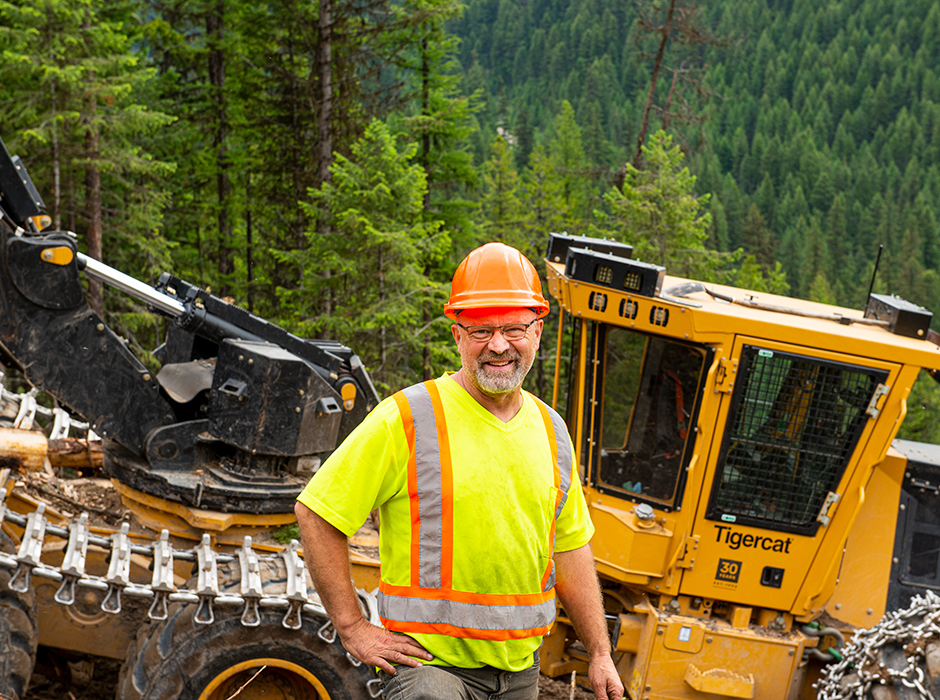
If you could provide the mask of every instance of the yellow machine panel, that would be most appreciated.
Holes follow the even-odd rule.
[[[631,260],[629,247],[616,242],[552,234],[546,259],[548,288],[563,309],[554,399],[570,426],[586,498],[597,531],[592,542],[615,644],[615,661],[631,698],[808,698],[821,669],[838,657],[854,626],[872,625],[886,608],[893,571],[931,547],[933,527],[926,521],[937,498],[920,503],[919,519],[905,526],[920,538],[897,559],[906,478],[927,494],[940,490],[940,450],[926,454],[917,479],[905,470],[905,457],[888,450],[905,415],[910,389],[921,370],[940,370],[940,347],[928,331],[931,313],[896,298],[873,294],[866,312],[670,277],[662,267]],[[561,618],[542,669],[554,675],[585,668],[583,654],[565,644],[567,620]],[[912,587],[931,581],[931,561],[920,561],[906,573]]]
[[[802,648],[799,642],[788,638],[760,637],[744,630],[711,630],[697,620],[675,620],[657,627],[655,639],[650,650],[644,681],[633,684],[634,697],[654,699],[700,698],[704,697],[759,698],[763,700],[786,700]]]

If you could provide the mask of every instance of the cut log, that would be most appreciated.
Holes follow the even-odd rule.
[[[50,462],[54,468],[91,469],[100,469],[103,465],[103,450],[101,441],[87,441],[74,438],[65,438],[49,441],[48,452]]]

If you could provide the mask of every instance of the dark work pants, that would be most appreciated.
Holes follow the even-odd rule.
[[[538,696],[538,683],[539,669],[537,657],[530,668],[517,672],[505,671],[487,666],[481,668],[469,669],[427,665],[416,667],[398,666],[394,677],[380,671],[386,700],[536,700]]]

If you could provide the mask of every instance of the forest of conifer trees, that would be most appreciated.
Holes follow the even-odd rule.
[[[385,392],[452,367],[455,358],[440,309],[456,261],[484,240],[506,240],[538,260],[548,230],[609,236],[633,242],[641,256],[679,273],[859,308],[864,302],[879,244],[885,247],[875,287],[940,311],[940,0],[641,0],[635,4],[604,0],[339,0],[258,2],[143,0],[0,0],[0,135],[25,161],[59,228],[77,231],[82,249],[148,282],[167,268],[303,335],[336,338],[356,348]],[[153,317],[127,299],[91,288],[90,298],[143,356],[162,331]],[[636,212],[639,190],[676,203],[682,221],[657,245]]]

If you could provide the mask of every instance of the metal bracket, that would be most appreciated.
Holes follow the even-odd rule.
[[[50,440],[62,439],[68,437],[69,432],[71,425],[71,417],[67,412],[57,407],[52,409],[54,418],[52,431],[49,436]]]
[[[20,406],[16,417],[14,421],[13,427],[18,429],[31,430],[33,425],[38,406],[37,398],[38,390],[34,388],[27,393],[19,396]]]
[[[35,511],[29,514],[22,541],[16,559],[18,566],[13,576],[8,583],[10,589],[20,593],[28,591],[30,585],[32,568],[39,567],[46,524],[44,516],[45,503],[40,503]]]
[[[307,603],[306,568],[299,555],[299,541],[291,540],[290,544],[282,553],[285,563],[287,575],[287,596],[290,606],[282,621],[283,626],[290,629],[300,629],[302,622],[301,612],[303,605]]]
[[[196,548],[198,566],[197,587],[196,593],[201,599],[193,617],[194,624],[210,624],[214,623],[213,601],[219,594],[218,570],[217,565],[217,556],[211,545],[211,539],[209,533],[204,533],[202,540]]]
[[[153,573],[151,587],[155,594],[153,603],[148,611],[148,617],[152,620],[165,620],[168,616],[168,604],[169,594],[176,591],[173,574],[173,550],[169,543],[169,533],[168,529],[162,529],[159,540],[154,544],[153,557]]]
[[[114,614],[120,613],[122,608],[121,596],[122,590],[130,584],[130,569],[131,543],[128,535],[129,523],[123,522],[119,531],[111,536],[111,555],[106,580],[108,584],[108,591],[101,605],[102,611]]]
[[[928,481],[911,478],[911,486],[936,493],[940,493],[940,486],[932,484]]]
[[[732,360],[723,357],[718,359],[718,367],[715,380],[715,393],[730,393],[733,389],[735,381],[738,364],[738,360]]]
[[[879,415],[881,410],[877,405],[882,397],[887,395],[890,390],[890,386],[885,384],[878,384],[870,401],[866,410],[866,414],[876,419]]]
[[[829,512],[830,508],[839,501],[841,497],[840,494],[833,492],[829,492],[822,506],[817,519],[823,526],[827,526],[831,519]]]
[[[337,633],[335,628],[330,620],[327,620],[325,624],[320,627],[317,632],[317,635],[320,639],[328,644],[334,643],[336,639]]]
[[[69,527],[69,539],[61,570],[63,577],[63,582],[53,597],[55,601],[64,605],[73,605],[75,598],[75,587],[77,580],[85,574],[85,562],[89,537],[88,518],[88,512],[83,512],[77,521],[72,523]]]
[[[382,681],[376,677],[375,679],[371,679],[366,683],[367,690],[371,698],[377,698],[383,695]]]
[[[244,626],[253,627],[259,626],[261,621],[259,606],[259,601],[263,594],[260,568],[258,554],[252,550],[252,536],[245,536],[242,546],[238,552],[241,574],[241,594],[245,599],[245,607],[240,621]]]
[[[694,553],[700,540],[700,535],[692,535],[690,536],[685,536],[682,542],[679,550],[677,550],[676,565],[677,568],[686,569],[692,568],[695,557]]]

